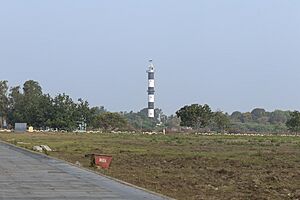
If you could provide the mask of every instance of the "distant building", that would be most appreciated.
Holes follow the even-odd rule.
[[[17,132],[26,132],[27,130],[27,123],[15,123],[15,127],[14,131]]]

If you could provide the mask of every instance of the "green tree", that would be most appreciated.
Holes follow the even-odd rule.
[[[180,125],[183,126],[191,127],[197,129],[205,127],[209,124],[211,119],[212,119],[212,112],[210,108],[207,104],[203,105],[193,104],[189,106],[185,106],[176,112],[177,118],[178,116],[181,120],[181,121]]]
[[[287,129],[293,132],[299,132],[300,130],[300,113],[299,111],[295,111],[290,114],[291,118],[286,122],[286,126],[289,128]]]
[[[285,124],[289,118],[290,113],[287,111],[276,110],[270,114],[269,122],[272,124]]]
[[[128,112],[130,113],[125,113],[124,116],[127,120],[128,122],[134,129],[142,131],[146,126],[145,124],[145,120],[146,118],[139,115],[139,114],[132,111]]]
[[[37,115],[35,118],[36,120],[34,123],[35,127],[41,128],[45,129],[47,127],[51,127],[52,121],[54,118],[54,112],[53,103],[52,105],[53,100],[49,94],[45,94],[41,96],[40,97],[38,103],[39,112],[38,110]]]
[[[40,96],[44,93],[42,93],[42,88],[38,82],[33,80],[29,80],[25,82],[23,86],[23,92],[25,96],[29,96],[33,97],[31,96],[37,97],[35,96]]]
[[[127,129],[128,125],[126,118],[118,113],[107,112],[101,114],[96,117],[94,124],[95,127],[98,128],[104,129],[106,131],[119,130],[123,129]]]
[[[240,122],[244,121],[243,120],[243,114],[241,112],[237,111],[236,111],[232,113],[230,117],[233,121]]]
[[[98,106],[90,108],[91,113],[94,115],[99,115],[106,112],[108,111],[103,107],[105,106],[101,106],[99,107]]]
[[[243,113],[243,115],[242,122],[245,123],[253,122],[252,114],[249,112],[245,112],[247,113]]]
[[[14,123],[19,122],[26,122],[24,113],[24,106],[25,108],[23,95],[20,91],[20,86],[15,86],[10,89],[9,98],[9,109],[8,120],[9,124],[14,125]]]
[[[9,92],[7,100],[8,108],[8,120],[11,125],[17,122],[25,122],[37,128],[44,128],[48,127],[71,131],[77,129],[79,124],[83,122],[92,124],[93,118],[98,114],[102,112],[104,108],[95,108],[90,109],[88,102],[81,99],[80,98],[76,104],[67,94],[60,94],[53,99],[49,94],[43,94],[42,88],[37,81],[29,80],[23,84],[23,89],[21,92],[20,86],[12,87]],[[7,82],[0,82],[0,110],[4,100],[3,95],[8,89]]]
[[[220,111],[213,113],[213,119],[212,119],[214,126],[218,129],[216,130],[221,131],[223,132],[228,129],[230,125],[230,121],[228,116],[222,112]]]
[[[76,108],[77,108],[77,114],[76,118],[78,119],[78,122],[83,122],[89,124],[90,124],[93,118],[93,115],[91,109],[89,108],[89,104],[88,102],[83,100],[84,99],[79,98],[78,101]]]
[[[30,125],[35,127],[38,128],[44,125],[45,120],[46,121],[45,117],[45,113],[46,111],[44,105],[46,103],[45,100],[49,100],[43,96],[42,88],[39,84],[38,82],[31,80],[24,82],[23,89],[23,105],[24,107],[22,108],[24,120]]]
[[[265,117],[266,113],[265,109],[260,108],[256,108],[251,111],[252,119],[256,121],[260,118]]]
[[[76,129],[77,128],[78,116],[77,106],[69,96],[65,94],[60,94],[54,98],[53,101],[53,118],[51,121],[51,128],[58,128],[59,130],[63,130],[72,131]]]
[[[100,107],[97,106],[90,108],[90,114],[91,114],[90,118],[91,116],[90,120],[87,120],[87,124],[88,128],[93,129],[93,128],[97,128],[97,123],[95,124],[97,116],[98,116],[103,113],[107,112],[107,110],[102,106]]]

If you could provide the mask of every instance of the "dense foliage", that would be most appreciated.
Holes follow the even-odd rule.
[[[196,104],[193,104],[189,106],[185,106],[178,111],[176,112],[177,116],[181,119],[181,121],[180,125],[185,126],[192,127],[196,129],[202,128],[207,126],[212,118],[212,112],[209,106],[205,104],[204,106]]]
[[[261,108],[256,108],[251,111],[252,112],[248,112],[242,113],[237,111],[232,113],[229,117],[231,122],[231,126],[230,130],[233,132],[272,132],[274,133],[279,132],[283,132],[288,131],[286,124],[288,120],[289,118],[290,120],[290,111],[286,111],[276,110],[272,112],[268,112]]]
[[[83,127],[89,129],[100,129],[108,131],[117,130],[126,130],[149,131],[166,129],[174,132],[190,130],[223,132],[225,131],[234,133],[245,132],[268,132],[272,133],[289,131],[296,132],[300,132],[300,114],[297,110],[295,112],[276,110],[273,112],[268,112],[261,108],[256,108],[249,112],[244,113],[236,111],[230,115],[221,111],[213,112],[209,105],[201,105],[197,104],[187,105],[178,110],[175,115],[168,116],[164,115],[161,109],[155,108],[155,117],[152,119],[147,116],[147,107],[137,112],[132,111],[128,112],[112,113],[107,111],[103,106],[99,107],[90,107],[88,102],[82,99],[75,101],[68,95],[63,93],[53,97],[48,94],[44,94],[41,87],[38,82],[29,79],[22,86],[9,87],[7,81],[0,81],[0,128],[13,128],[14,124],[19,122],[23,122],[37,129],[41,129],[45,130],[50,129],[73,131]]]
[[[90,107],[88,102],[82,99],[75,101],[68,95],[63,93],[53,97],[48,94],[43,94],[42,89],[38,82],[31,80],[25,82],[21,90],[21,86],[17,86],[9,88],[7,81],[0,81],[0,128],[13,128],[15,123],[26,123],[36,129],[41,129],[46,130],[50,129],[72,131],[77,130],[81,125],[85,125],[85,128],[90,129],[102,129],[106,131],[119,130],[153,130],[158,127],[163,128],[164,120],[167,118],[160,109],[155,109],[155,118],[151,119],[147,117],[147,109],[145,108],[138,112],[124,112],[116,113],[108,112],[103,106],[99,107]],[[7,121],[7,127],[5,127],[4,121]]]
[[[94,120],[93,125],[95,127],[100,127],[104,129],[106,131],[110,131],[118,129],[126,129],[128,128],[128,124],[127,120],[124,117],[117,113],[106,112],[96,116]]]
[[[181,126],[191,127],[197,130],[201,128],[206,131],[212,131],[223,132],[225,131],[234,133],[247,132],[262,132],[275,133],[284,132],[289,130],[295,132],[300,132],[300,115],[297,111],[291,114],[290,115],[291,111],[286,111],[276,110],[273,112],[268,112],[261,108],[254,108],[251,112],[247,112],[243,113],[238,111],[233,112],[231,115],[224,113],[220,111],[215,112],[211,112],[210,106],[206,105],[202,106],[197,104],[193,104],[191,105],[182,107],[181,109],[176,112],[177,116],[181,119]]]
[[[37,129],[52,129],[72,131],[78,129],[80,124],[86,124],[91,127],[97,118],[102,113],[107,111],[102,107],[94,107],[90,108],[88,102],[81,99],[75,102],[68,94],[59,94],[53,98],[48,94],[43,94],[42,89],[38,82],[31,80],[24,82],[22,90],[20,86],[12,87],[9,89],[7,81],[0,81],[0,106],[1,126],[2,128],[6,120],[9,128],[13,128],[15,123],[25,123]],[[102,127],[94,127],[97,128],[104,128]]]
[[[291,117],[287,122],[286,124],[289,130],[293,132],[300,132],[300,113],[299,111],[295,111],[290,114],[291,116]]]

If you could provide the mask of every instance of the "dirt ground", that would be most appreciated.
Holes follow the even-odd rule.
[[[204,199],[275,199],[300,199],[300,137],[262,136],[235,136],[217,135],[213,136],[179,135],[166,135],[112,134],[84,134],[62,133],[28,133],[24,134],[0,133],[0,139],[30,149],[35,145],[47,144],[56,151],[47,154],[73,163],[80,161],[81,165],[99,172],[177,199],[199,200]],[[91,167],[89,158],[83,156],[89,153],[109,154],[113,156],[112,164],[109,170],[101,170]]]

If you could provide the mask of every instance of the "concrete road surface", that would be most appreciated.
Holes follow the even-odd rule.
[[[148,200],[153,199],[157,200],[166,199],[164,197],[147,192],[118,182],[94,173],[71,165],[65,162],[47,157],[43,155],[30,152],[8,144],[0,142],[0,200],[11,200],[15,199],[30,200],[59,199],[80,200],[96,199],[98,200],[107,199],[120,200],[118,199],[139,200]]]

